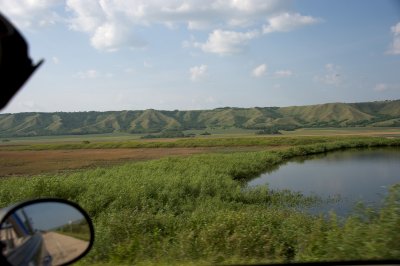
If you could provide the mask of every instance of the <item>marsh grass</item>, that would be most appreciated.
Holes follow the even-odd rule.
[[[83,263],[98,263],[151,265],[156,264],[218,264],[358,259],[400,259],[400,186],[394,186],[382,209],[378,212],[357,213],[340,223],[334,213],[327,219],[321,216],[313,216],[300,211],[295,211],[296,207],[313,205],[318,200],[287,191],[272,191],[265,186],[245,190],[240,182],[261,173],[271,166],[276,165],[290,158],[348,148],[384,146],[400,146],[400,139],[365,138],[353,139],[343,138],[339,140],[325,139],[301,139],[291,143],[307,143],[282,150],[223,154],[202,154],[183,158],[175,157],[143,162],[129,163],[124,165],[55,175],[40,175],[29,178],[7,178],[0,181],[0,207],[20,200],[38,197],[59,197],[78,202],[91,216],[95,225],[96,235],[95,246]]]
[[[85,143],[81,142],[73,143],[51,143],[43,144],[37,143],[2,147],[2,149],[9,150],[53,150],[76,149],[104,149],[127,148],[155,148],[204,147],[230,147],[253,146],[268,146],[272,147],[281,146],[285,147],[290,146],[306,145],[320,143],[326,143],[338,141],[345,141],[349,142],[366,141],[370,140],[372,142],[376,141],[377,137],[344,136],[327,136],[323,137],[319,136],[289,136],[273,137],[269,136],[265,137],[224,137],[194,138],[170,139],[167,141],[145,141],[141,140],[127,141],[111,141],[93,142]]]

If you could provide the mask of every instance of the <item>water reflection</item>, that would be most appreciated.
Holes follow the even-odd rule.
[[[271,189],[288,189],[294,191],[298,191],[306,195],[318,195],[325,198],[329,197],[334,198],[340,197],[340,201],[333,203],[326,204],[322,207],[312,209],[313,212],[327,212],[332,209],[340,215],[346,215],[352,208],[355,203],[360,201],[369,206],[378,207],[381,201],[388,191],[388,187],[396,183],[400,182],[400,148],[381,148],[379,149],[364,149],[340,151],[304,157],[298,157],[279,166],[278,169],[271,169],[259,177],[248,182],[248,186],[251,187],[267,183]]]

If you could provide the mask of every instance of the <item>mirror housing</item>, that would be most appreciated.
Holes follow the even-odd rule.
[[[36,65],[33,64],[28,53],[28,45],[27,43],[17,29],[0,13],[0,89],[1,96],[0,99],[0,110],[2,109],[23,85],[37,68],[43,63],[43,60],[39,61]]]
[[[68,265],[78,260],[87,254],[93,245],[94,239],[94,232],[93,225],[90,218],[84,210],[77,204],[63,199],[46,198],[22,202],[0,210],[0,265]]]

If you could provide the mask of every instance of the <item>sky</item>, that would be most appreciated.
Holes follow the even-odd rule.
[[[30,112],[136,110],[152,109],[163,110],[187,110],[210,109],[221,107],[260,107],[305,105],[335,102],[359,102],[400,99],[400,0],[352,0],[340,1],[300,0],[127,0],[0,0],[0,11],[17,26],[30,44],[30,56],[36,62],[43,58],[45,62],[1,113]]]
[[[47,230],[62,226],[71,223],[79,221],[86,219],[85,218],[80,211],[69,205],[65,203],[55,202],[37,202],[23,208],[29,218],[30,218],[34,228],[40,230]],[[24,217],[21,214],[20,217]]]

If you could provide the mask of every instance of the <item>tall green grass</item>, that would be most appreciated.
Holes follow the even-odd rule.
[[[374,142],[378,139],[375,137],[345,136],[347,137],[339,136],[319,137],[313,136],[301,136],[293,137],[289,136],[275,137],[267,136],[269,137],[238,137],[204,138],[190,138],[165,141],[122,141],[83,143],[61,143],[39,144],[19,145],[3,147],[3,149],[22,150],[49,150],[72,149],[98,149],[121,148],[180,148],[203,147],[227,147],[250,146],[290,146],[305,145],[319,143],[326,143],[338,141],[356,142],[361,140]]]
[[[400,146],[400,140],[394,139],[365,138],[318,142],[277,151],[193,155],[185,158],[174,157],[151,161],[133,163],[107,168],[101,168],[57,175],[41,175],[28,178],[8,178],[0,180],[0,207],[20,200],[38,197],[59,197],[75,201],[88,211],[95,224],[96,235],[95,246],[84,263],[140,264],[233,263],[245,263],[355,259],[400,258],[400,185],[393,187],[390,195],[380,212],[367,211],[355,214],[344,221],[340,221],[333,215],[328,219],[317,217],[298,211],[294,207],[314,204],[319,200],[286,191],[272,192],[267,186],[244,190],[239,181],[259,174],[268,168],[292,157],[348,148],[382,146]]]

